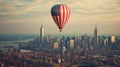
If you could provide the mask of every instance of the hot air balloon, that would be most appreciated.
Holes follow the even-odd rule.
[[[51,9],[51,15],[53,19],[60,31],[61,32],[64,26],[67,22],[70,16],[70,9],[67,5],[63,4],[56,4],[58,5],[54,5]]]

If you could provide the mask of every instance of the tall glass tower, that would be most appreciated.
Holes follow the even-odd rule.
[[[98,37],[97,26],[95,26],[94,33],[94,48],[98,48]]]
[[[41,24],[40,31],[40,44],[42,44],[44,37],[44,31],[43,24]]]

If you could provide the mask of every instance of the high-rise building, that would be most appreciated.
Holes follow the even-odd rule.
[[[40,43],[42,44],[44,37],[44,31],[43,24],[41,24],[40,31]]]
[[[66,51],[66,47],[64,45],[62,49],[62,53],[63,55]]]
[[[54,42],[54,49],[58,49],[59,47],[59,46],[58,42]]]
[[[108,44],[108,38],[106,38],[102,41],[104,42],[104,46],[107,46]]]
[[[117,36],[113,35],[109,37],[108,38],[108,48],[110,49],[114,49],[115,47],[115,45],[114,45],[116,41],[116,37]]]
[[[70,41],[70,48],[74,48],[74,40],[72,38]]]
[[[94,48],[98,48],[98,37],[97,26],[95,26],[94,33]]]
[[[116,36],[111,36],[111,42],[114,43],[116,38],[114,37]]]

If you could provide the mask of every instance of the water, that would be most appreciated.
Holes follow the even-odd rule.
[[[0,48],[4,48],[6,46],[12,46],[16,48],[18,48],[19,44],[20,43],[14,43],[10,41],[1,41],[0,44]]]
[[[19,47],[19,43],[23,42],[27,42],[35,40],[33,39],[25,39],[27,40],[22,40],[10,41],[0,41],[0,49],[4,48],[6,46],[11,46],[15,48],[18,48]]]

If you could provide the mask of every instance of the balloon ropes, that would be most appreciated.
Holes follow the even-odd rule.
[[[60,31],[60,33],[67,22],[70,16],[70,9],[67,5],[63,4],[58,4],[54,5],[51,9],[51,15],[55,23],[56,24]]]

